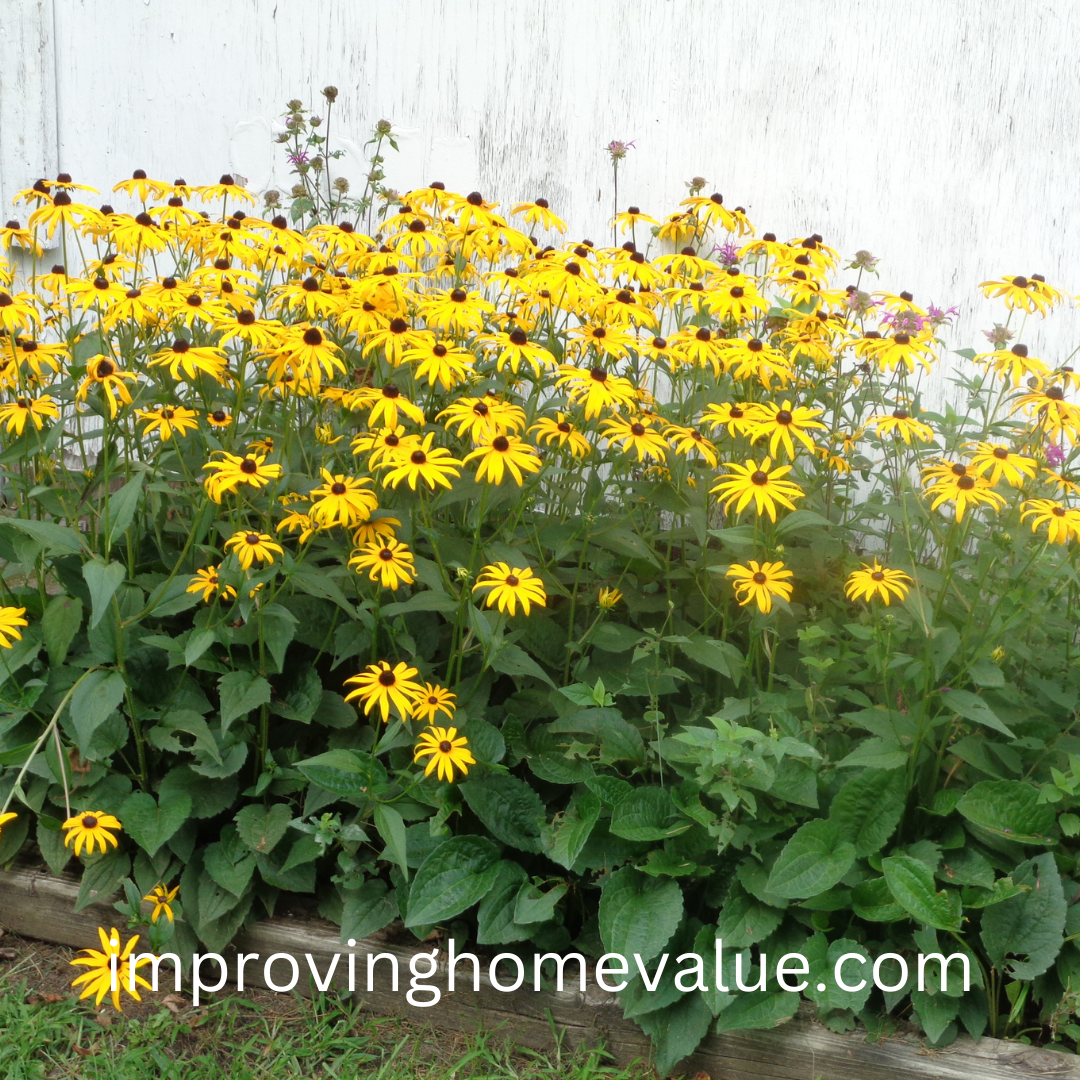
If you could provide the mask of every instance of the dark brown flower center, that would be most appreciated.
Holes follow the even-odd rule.
[[[455,289],[451,292],[450,297],[451,301],[458,303],[464,303],[467,299],[467,294],[465,290],[459,289]]]
[[[793,417],[791,412],[785,409],[781,409],[776,413],[775,418],[776,423],[783,425],[790,425],[793,421]]]
[[[396,677],[392,670],[383,670],[378,677],[378,681],[382,686],[387,687],[395,685],[396,681]]]
[[[637,437],[640,437],[644,435],[646,431],[645,427],[640,423],[635,422],[630,429],[633,435]]]
[[[1006,460],[1009,455],[1008,448],[998,446],[993,449],[993,456],[1000,460]]]
[[[211,415],[213,420],[218,423],[222,423],[226,420],[227,416],[226,412],[223,410],[215,410]]]
[[[400,390],[396,385],[388,384],[382,388],[382,397],[390,399],[397,399],[400,395]]]
[[[240,465],[240,471],[248,475],[252,475],[258,472],[258,465],[256,461],[249,457],[245,457]]]
[[[595,368],[591,369],[590,375],[593,380],[602,383],[606,382],[607,374],[605,370],[596,366]]]
[[[564,433],[570,433],[572,430],[572,425],[565,421],[557,423],[556,427],[560,432]]]
[[[509,335],[510,342],[516,346],[525,346],[528,342],[527,336],[521,329],[514,329]]]
[[[407,332],[409,328],[408,323],[403,319],[399,317],[392,320],[389,328],[392,333],[397,334],[401,334]]]
[[[1022,276],[1017,276],[1012,279],[1011,284],[1018,288],[1024,289],[1028,288],[1030,283],[1026,277]]]
[[[764,347],[762,342],[760,340],[755,338],[748,341],[747,346],[748,350],[755,353],[762,351]]]
[[[956,463],[951,466],[951,470],[954,475],[962,477],[966,475],[967,471],[966,466],[960,463]]]
[[[112,361],[108,360],[102,360],[97,364],[96,371],[98,378],[105,378],[114,374],[116,368]]]
[[[348,489],[345,483],[340,482],[336,482],[331,485],[330,490],[333,495],[338,496],[344,495]]]
[[[757,470],[750,477],[752,483],[757,486],[765,486],[768,482],[768,474],[761,470]]]
[[[306,345],[313,346],[317,346],[323,343],[323,337],[320,331],[316,328],[310,328],[303,334],[303,340]]]
[[[445,754],[449,754],[452,749],[452,745],[448,740],[444,740],[439,743],[439,751]]]
[[[418,465],[424,465],[427,461],[426,453],[421,450],[415,450],[410,456],[411,463]]]
[[[1029,354],[1028,346],[1021,344],[1017,344],[1012,347],[1010,351],[1014,355],[1020,358],[1027,358]]]
[[[960,490],[970,490],[975,487],[975,482],[974,478],[965,475],[960,477],[957,482],[957,485]]]
[[[92,814],[87,814],[82,817],[81,822],[82,828],[90,830],[97,828],[98,824],[98,818]]]
[[[389,562],[394,561],[394,552],[388,548],[382,548],[379,553],[379,558],[384,561]]]
[[[510,446],[509,440],[503,435],[498,435],[492,441],[492,448],[498,452],[503,453],[507,452],[509,450]]]
[[[505,584],[512,588],[519,586],[520,580],[515,574],[508,574],[505,579]]]
[[[760,585],[764,584],[768,581],[766,573],[758,571],[753,574],[752,579],[755,584]]]
[[[260,534],[252,533],[248,533],[245,537],[245,543],[250,546],[254,547],[259,545],[261,541],[261,537]]]
[[[875,571],[870,574],[872,580],[877,581],[881,581],[885,579],[885,574],[881,571]]]

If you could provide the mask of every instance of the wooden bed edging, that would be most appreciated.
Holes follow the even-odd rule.
[[[714,1080],[1064,1080],[1080,1080],[1080,1057],[987,1038],[976,1042],[964,1036],[944,1051],[927,1050],[920,1039],[904,1037],[871,1044],[863,1033],[835,1034],[807,1017],[799,1017],[775,1029],[710,1036],[676,1071],[708,1073]],[[553,1048],[551,1021],[564,1032],[569,1047],[602,1041],[621,1063],[649,1054],[648,1040],[636,1025],[624,1019],[615,998],[592,986],[586,993],[524,990],[510,994],[494,990],[483,973],[478,994],[462,976],[468,964],[459,969],[459,980],[470,988],[443,995],[437,1006],[420,1009],[405,1002],[409,959],[419,950],[376,939],[364,939],[355,946],[358,988],[366,987],[366,957],[370,952],[396,955],[403,973],[400,993],[385,989],[360,994],[366,1007],[376,1014],[402,1016],[448,1029],[502,1031],[511,1043],[544,1050]],[[17,867],[0,873],[0,926],[20,935],[78,948],[97,945],[97,927],[114,925],[118,916],[109,904],[96,904],[74,913],[78,884],[70,875],[54,876],[41,869]],[[239,936],[229,952],[260,953],[264,961],[271,953],[288,953],[299,959],[302,976],[308,973],[304,954],[309,952],[323,973],[335,953],[345,953],[335,926],[316,918],[276,918],[256,924]],[[252,985],[264,986],[262,964],[248,966],[245,979]],[[302,977],[296,991],[310,994],[310,980]],[[162,969],[163,985],[172,987],[168,965]],[[216,977],[216,965],[209,966],[207,977]],[[344,965],[339,962],[337,976],[344,976]]]

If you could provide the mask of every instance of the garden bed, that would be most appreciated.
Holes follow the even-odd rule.
[[[817,1024],[807,1012],[771,1031],[737,1032],[709,1037],[676,1071],[703,1071],[716,1080],[905,1080],[924,1077],[928,1080],[1029,1080],[1037,1077],[1080,1078],[1080,1061],[1072,1056],[989,1038],[976,1042],[964,1036],[945,1051],[928,1050],[921,1039],[911,1035],[891,1036],[879,1042],[869,1041],[864,1030],[838,1035]],[[460,992],[423,1011],[407,1005],[403,993],[377,989],[364,997],[365,1007],[380,1015],[405,1015],[454,1030],[503,1030],[516,1045],[550,1050],[559,1031],[571,1046],[602,1041],[620,1063],[649,1054],[648,1040],[637,1025],[625,1019],[615,997],[591,988],[586,993],[524,990],[511,994],[497,992],[482,976],[480,994]],[[22,865],[0,873],[0,926],[17,934],[78,948],[95,939],[97,927],[116,920],[108,904],[95,904],[75,913],[78,880],[70,875],[53,876],[41,867]],[[293,915],[259,922],[237,937],[229,952],[288,953],[302,961],[309,952],[322,972],[333,955],[341,950],[337,928],[322,919]],[[371,952],[394,954],[404,969],[416,949],[394,942],[385,932],[359,942],[355,951],[359,959]],[[261,967],[252,965],[246,973],[249,984],[263,986]],[[301,981],[296,991],[309,997],[311,985]]]

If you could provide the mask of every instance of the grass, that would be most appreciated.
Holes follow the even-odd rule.
[[[313,1001],[270,993],[226,996],[194,1011],[186,999],[172,994],[117,1015],[107,1003],[99,1013],[68,990],[70,949],[3,938],[5,963],[0,964],[0,1076],[7,1080],[277,1080],[360,1077],[385,1080],[642,1080],[653,1073],[638,1062],[624,1070],[611,1065],[602,1050],[565,1050],[556,1038],[554,1051],[546,1054],[507,1045],[506,1037],[495,1032],[464,1036],[404,1020],[377,1018],[363,1012],[359,1004],[325,996]]]

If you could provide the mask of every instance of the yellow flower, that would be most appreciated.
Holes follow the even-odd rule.
[[[623,598],[623,594],[616,588],[612,588],[604,587],[599,590],[598,599],[598,605],[605,610],[612,610]]]
[[[620,445],[624,452],[635,452],[639,462],[649,459],[662,463],[666,458],[668,447],[662,436],[652,428],[653,420],[649,417],[641,416],[629,421],[616,417],[603,422],[603,435],[612,442]]]
[[[12,649],[12,642],[23,639],[19,628],[28,626],[28,622],[23,617],[26,612],[25,607],[15,607],[5,606],[0,608],[0,647]]]
[[[306,544],[312,535],[319,531],[319,527],[310,517],[307,513],[297,510],[289,512],[276,526],[275,532],[299,533],[298,540],[300,544]]]
[[[469,765],[475,764],[475,759],[467,747],[467,740],[464,736],[457,737],[457,728],[433,727],[419,735],[413,761],[419,763],[423,757],[430,757],[425,769],[425,777],[437,770],[438,779],[452,782],[455,768],[463,774],[467,775]]]
[[[219,383],[224,383],[227,363],[226,358],[216,349],[209,347],[193,347],[187,339],[176,338],[171,346],[157,353],[149,362],[149,366],[167,368],[172,379],[179,381],[183,378],[189,381],[195,380],[200,373],[206,374]]]
[[[694,428],[672,424],[665,429],[664,434],[678,455],[689,457],[693,453],[700,454],[711,467],[715,468],[718,461],[718,454],[715,445]]]
[[[845,593],[849,599],[864,599],[868,602],[877,595],[888,606],[894,594],[897,598],[903,600],[907,594],[912,578],[902,571],[882,568],[876,558],[872,564],[863,563],[861,569],[850,573],[845,586]]]
[[[991,652],[991,658],[995,663],[999,663],[1006,658],[1006,651],[1002,646],[998,646]]]
[[[524,615],[530,615],[532,603],[540,607],[546,606],[546,593],[542,581],[534,576],[531,568],[511,568],[505,561],[484,566],[472,591],[487,588],[491,590],[486,599],[486,606],[490,608],[497,605],[500,612],[507,612],[512,616],[516,614],[517,605],[520,601]]]
[[[1036,532],[1041,525],[1045,524],[1048,528],[1047,541],[1056,544],[1065,544],[1071,539],[1080,538],[1080,510],[1068,507],[1049,499],[1034,499],[1023,502],[1021,520],[1031,519],[1032,532]]]
[[[557,411],[555,419],[541,416],[529,430],[529,434],[534,434],[535,442],[548,444],[557,443],[561,449],[568,449],[573,457],[582,458],[590,454],[593,448],[588,439],[575,428],[566,414]]]
[[[470,435],[476,442],[503,434],[517,433],[525,427],[525,415],[524,410],[493,395],[487,395],[482,398],[459,398],[437,415],[436,419],[448,418],[443,422],[447,430],[452,432],[456,424],[458,436]]]
[[[586,420],[600,416],[605,407],[617,412],[621,407],[633,407],[635,400],[634,387],[628,379],[613,375],[598,365],[589,369],[580,369],[564,364],[559,367],[560,374],[556,386],[567,388],[571,401],[584,404]]]
[[[413,705],[413,718],[430,723],[434,722],[440,712],[445,714],[447,718],[452,720],[456,709],[455,701],[456,695],[447,689],[436,684],[425,683],[422,692],[416,695]]]
[[[32,422],[36,430],[42,430],[44,417],[57,420],[59,412],[50,395],[44,395],[39,398],[20,396],[13,402],[0,406],[0,422],[5,422],[8,434],[22,435],[28,420]]]
[[[365,570],[369,571],[368,578],[373,582],[378,581],[383,588],[395,590],[402,584],[412,584],[415,580],[414,556],[405,544],[391,538],[387,540],[371,542],[352,555],[348,565],[360,573]]]
[[[62,826],[67,832],[65,839],[65,846],[74,846],[74,853],[78,858],[84,845],[88,854],[92,854],[97,844],[103,853],[107,850],[107,845],[118,846],[117,840],[109,830],[122,830],[121,823],[112,815],[94,811],[88,811],[68,818]]]
[[[161,915],[165,914],[170,924],[175,920],[171,904],[179,892],[179,884],[170,889],[162,883],[154,887],[150,892],[141,899],[154,904],[154,909],[150,916],[151,922],[156,923]]]
[[[928,443],[934,439],[934,432],[928,425],[916,419],[905,409],[897,408],[892,414],[871,417],[866,423],[874,425],[878,435],[883,436],[894,433],[900,435],[907,445],[911,445],[912,438]]]
[[[324,527],[337,525],[352,527],[368,519],[372,511],[377,508],[378,501],[374,493],[366,489],[372,482],[368,477],[356,478],[342,474],[334,475],[324,468],[320,472],[325,483],[309,492],[312,503],[309,515],[313,522]]]
[[[1045,316],[1048,310],[1063,299],[1060,291],[1047,285],[1041,275],[1034,275],[1030,278],[1019,275],[982,282],[979,287],[987,298],[1002,298],[1008,308]]]
[[[772,468],[771,458],[765,457],[760,466],[753,460],[747,460],[744,466],[732,463],[723,465],[730,475],[726,478],[721,478],[711,489],[711,493],[719,496],[723,500],[726,511],[735,503],[735,513],[741,512],[753,499],[757,515],[766,512],[771,521],[775,522],[777,505],[794,510],[793,499],[804,497],[804,493],[795,483],[782,479],[793,467],[789,465]]]
[[[352,540],[354,547],[359,548],[376,541],[382,541],[395,538],[395,530],[401,527],[400,519],[387,515],[379,517],[374,517],[359,525],[353,533]]]
[[[992,485],[996,484],[1004,477],[1012,487],[1021,487],[1026,479],[1034,479],[1038,470],[1038,464],[1034,459],[1013,453],[1008,447],[984,442],[979,442],[971,459],[971,468],[980,475],[990,474],[987,478]]]
[[[233,587],[221,583],[219,575],[220,566],[211,566],[197,570],[191,578],[185,592],[196,594],[201,593],[203,602],[209,603],[214,596],[220,596],[230,600],[235,598],[236,592]]]
[[[240,530],[225,542],[225,551],[234,551],[242,568],[247,571],[256,560],[260,563],[273,564],[275,555],[283,555],[283,550],[269,534]]]
[[[220,503],[225,493],[235,491],[242,485],[250,486],[257,489],[264,487],[272,480],[279,479],[283,474],[282,466],[278,464],[265,464],[266,454],[247,455],[242,457],[222,451],[214,451],[221,455],[221,460],[209,462],[202,467],[206,470],[217,470],[214,474],[205,478],[204,483],[208,494],[214,502]]]
[[[452,456],[447,449],[432,446],[434,433],[430,431],[419,445],[415,445],[407,455],[403,455],[396,463],[396,467],[385,476],[382,481],[385,486],[396,488],[402,480],[407,480],[410,488],[415,491],[418,481],[422,480],[433,490],[438,486],[451,488],[451,480],[459,477],[462,462]]]
[[[747,567],[737,563],[729,567],[726,576],[732,579],[737,599],[742,607],[754,602],[762,613],[767,614],[772,610],[773,595],[790,601],[793,587],[786,579],[793,578],[793,573],[785,568],[782,561],[759,563],[755,560],[749,560]]]
[[[2,833],[3,826],[13,820],[17,819],[18,814],[14,812],[5,812],[0,814],[0,833]]]
[[[925,467],[922,471],[927,487],[927,494],[933,501],[930,509],[936,510],[946,501],[955,502],[957,522],[961,521],[968,505],[975,507],[982,504],[999,509],[1005,505],[1005,499],[992,489],[991,483],[982,477],[972,474],[964,463],[946,463]]]
[[[98,931],[103,951],[91,949],[81,950],[86,954],[69,961],[74,966],[84,966],[89,969],[72,981],[72,987],[84,984],[79,1000],[95,996],[95,1006],[100,1005],[106,994],[110,994],[115,1009],[121,1012],[120,990],[127,992],[136,1000],[141,1000],[137,986],[153,991],[153,987],[137,971],[132,971],[130,957],[140,936],[135,935],[129,939],[121,953],[119,932],[113,927],[107,935],[104,929],[99,927]],[[153,962],[148,955],[139,955],[134,968]],[[112,989],[115,963],[116,989]]]
[[[85,401],[90,389],[100,385],[105,395],[111,418],[115,418],[119,409],[118,400],[126,404],[132,404],[131,392],[126,385],[126,380],[136,380],[137,376],[133,373],[120,370],[111,358],[101,355],[96,355],[87,362],[86,373],[76,393],[76,401]]]
[[[511,215],[523,215],[526,224],[538,224],[547,229],[552,229],[564,234],[567,228],[565,222],[551,211],[548,201],[542,198],[538,198],[532,202],[526,202],[515,204],[511,209]]]
[[[198,429],[197,413],[193,410],[180,406],[160,406],[154,410],[136,410],[136,417],[147,425],[143,431],[143,435],[157,434],[163,442],[168,441],[175,435],[184,436],[190,431]]]
[[[412,716],[414,699],[425,690],[422,685],[414,680],[419,670],[399,661],[393,668],[387,661],[381,661],[370,665],[362,673],[345,680],[345,685],[357,685],[346,697],[346,701],[359,700],[366,716],[377,707],[384,723],[388,722],[391,706],[396,709],[401,719],[406,720]]]
[[[762,435],[769,435],[769,454],[774,457],[782,444],[789,457],[793,457],[795,452],[792,435],[808,450],[814,451],[816,446],[806,429],[814,428],[826,431],[826,426],[816,419],[824,410],[793,405],[786,399],[780,406],[773,402],[760,403],[751,442],[756,442]]]
[[[533,449],[516,436],[501,434],[489,439],[463,458],[463,465],[478,457],[477,479],[500,485],[507,471],[519,487],[524,483],[524,473],[538,473],[544,465]]]

